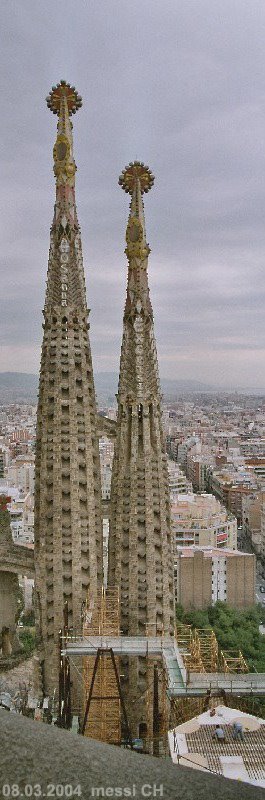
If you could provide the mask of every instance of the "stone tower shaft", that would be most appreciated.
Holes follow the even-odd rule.
[[[44,663],[44,690],[49,693],[56,686],[58,678],[58,633],[63,624],[64,603],[68,600],[69,626],[80,630],[82,604],[86,599],[88,588],[93,594],[102,583],[102,535],[100,469],[96,417],[96,408],[92,364],[88,332],[89,327],[80,231],[75,204],[75,165],[73,151],[71,115],[83,104],[76,90],[63,81],[51,90],[47,102],[48,106],[58,117],[57,136],[53,151],[56,182],[56,197],[53,222],[51,228],[46,297],[44,309],[44,327],[40,374],[37,422],[35,494],[35,555],[37,619]]]
[[[113,465],[111,499],[111,515],[109,549],[109,584],[120,586],[121,602],[121,629],[128,635],[145,634],[147,628],[154,633],[172,633],[174,626],[173,562],[170,523],[170,511],[167,466],[161,419],[161,397],[152,308],[149,293],[147,267],[150,250],[146,241],[144,211],[142,195],[150,189],[154,180],[150,170],[136,161],[125,169],[118,182],[131,196],[130,212],[126,233],[126,253],[128,260],[128,272],[127,293],[124,313],[118,397],[117,437]]]

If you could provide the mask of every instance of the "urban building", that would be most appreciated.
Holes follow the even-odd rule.
[[[174,561],[176,600],[187,610],[192,608],[201,609],[206,608],[219,600],[227,603],[235,608],[242,608],[253,605],[255,601],[255,590],[256,560],[255,555],[227,548],[191,546],[187,547],[177,546]]]
[[[260,554],[262,558],[264,564],[265,554],[265,502],[264,493],[263,496],[261,510],[261,531],[260,550]]]
[[[171,508],[172,530],[175,552],[177,545],[192,545],[218,547],[228,547],[236,549],[237,545],[237,521],[217,499],[212,495],[205,493],[200,494],[189,493],[178,495],[171,504]]]
[[[10,524],[13,541],[16,543],[25,544],[34,542],[34,496],[29,492],[25,495],[17,488],[4,484],[0,484],[0,495],[8,497],[7,507],[10,517]]]
[[[35,466],[34,462],[35,460],[33,454],[23,455],[17,456],[8,467],[6,471],[7,480],[9,485],[19,488],[25,493],[29,492],[34,495],[34,486]]]
[[[225,468],[219,472],[213,472],[211,480],[211,490],[215,495],[236,517],[240,526],[242,523],[242,500],[243,496],[252,494],[258,487],[257,482],[254,476],[245,470],[230,470]]]
[[[187,478],[185,474],[181,469],[178,463],[168,460],[168,468],[169,484],[170,498],[171,502],[175,499],[178,494],[185,494],[192,491],[192,484]]]
[[[101,437],[99,441],[100,465],[101,473],[102,501],[110,501],[111,485],[112,464],[114,451],[114,446],[113,442],[106,437]]]
[[[178,444],[177,459],[179,463],[183,468],[186,473],[187,471],[187,460],[188,454],[191,450],[192,453],[196,452],[197,455],[201,454],[202,448],[201,442],[199,437],[194,434],[182,442]]]
[[[258,482],[259,485],[265,485],[265,456],[258,455],[256,456],[249,456],[245,457],[245,463],[246,467],[249,472],[253,473]]]
[[[245,494],[242,498],[242,530],[245,541],[249,541],[254,549],[255,553],[261,554],[262,544],[261,520],[263,505],[265,500],[265,496],[264,492],[258,491],[248,495]]]
[[[1,479],[4,477],[5,459],[5,455],[4,451],[0,448],[0,477]]]

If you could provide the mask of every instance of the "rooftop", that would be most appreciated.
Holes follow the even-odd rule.
[[[211,709],[181,725],[169,732],[169,742],[171,755],[173,762],[221,775],[265,788],[265,721],[252,715],[224,706],[217,706],[213,715],[211,715]],[[233,739],[233,724],[236,720],[241,722],[244,736],[243,741]],[[217,724],[222,727],[225,735],[225,742],[219,741],[213,738],[214,729]]]
[[[208,546],[186,545],[177,545],[177,552],[180,556],[189,557],[194,557],[195,553],[199,552],[203,553],[204,557],[215,558],[215,557],[220,558],[220,557],[224,558],[238,556],[242,557],[246,555],[254,555],[252,554],[230,548],[221,548]]]

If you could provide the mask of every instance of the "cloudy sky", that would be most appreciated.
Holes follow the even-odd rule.
[[[161,375],[168,378],[195,379],[221,386],[265,386],[265,0],[102,0],[1,0],[1,183],[1,351],[0,370],[38,372],[49,239],[54,197],[52,150],[56,133],[56,120],[46,107],[45,98],[52,85],[63,78],[75,85],[83,98],[83,107],[74,119],[74,148],[77,167],[77,205],[82,234],[88,301],[91,311],[91,340],[95,372],[118,370],[126,280],[124,241],[129,199],[118,186],[119,173],[128,162],[138,157],[150,166],[157,180],[145,203],[147,235],[151,248],[149,275]]]

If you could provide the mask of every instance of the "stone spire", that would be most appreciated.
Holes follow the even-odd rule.
[[[76,167],[73,155],[72,123],[70,118],[83,103],[74,88],[62,80],[49,94],[46,105],[58,116],[57,136],[53,151],[56,182],[56,199],[50,239],[47,285],[44,312],[44,327],[40,375],[37,423],[35,495],[35,554],[37,619],[40,643],[40,654],[44,664],[44,690],[50,693],[58,682],[58,633],[63,624],[64,603],[68,600],[69,626],[80,630],[81,610],[89,588],[94,593],[102,581],[101,491],[95,396],[91,355],[88,334],[89,329],[80,231],[75,204],[75,177]]]
[[[54,164],[54,173],[56,180],[56,198],[53,221],[51,231],[51,243],[48,274],[48,279],[45,308],[58,303],[62,306],[79,303],[86,305],[84,274],[82,256],[80,231],[78,223],[75,198],[75,179],[76,167],[73,155],[73,144],[71,115],[82,105],[82,100],[74,89],[63,81],[53,89],[47,99],[47,104],[54,114],[58,114],[57,137],[53,150]],[[70,247],[72,252],[70,257]]]
[[[161,398],[152,309],[149,293],[147,267],[150,250],[146,240],[143,199],[143,193],[148,192],[155,180],[148,168],[137,161],[128,165],[118,180],[123,189],[131,195],[130,213],[126,233],[126,253],[128,260],[128,275],[127,292],[123,322],[123,329],[118,396],[117,438],[114,457],[111,502],[111,518],[109,548],[109,584],[120,586],[121,600],[121,627],[124,633],[131,635],[145,634],[148,624],[151,631],[173,633],[174,620],[173,562],[170,526],[170,511],[167,467],[161,419]]]
[[[126,233],[126,241],[127,245],[125,252],[128,258],[128,281],[125,314],[134,317],[142,311],[142,315],[146,314],[153,318],[152,309],[149,293],[147,269],[147,260],[150,252],[150,248],[146,241],[144,210],[142,196],[143,192],[148,192],[154,182],[154,178],[149,169],[136,162],[128,167],[120,176],[119,183],[126,193],[131,193],[130,213]]]

